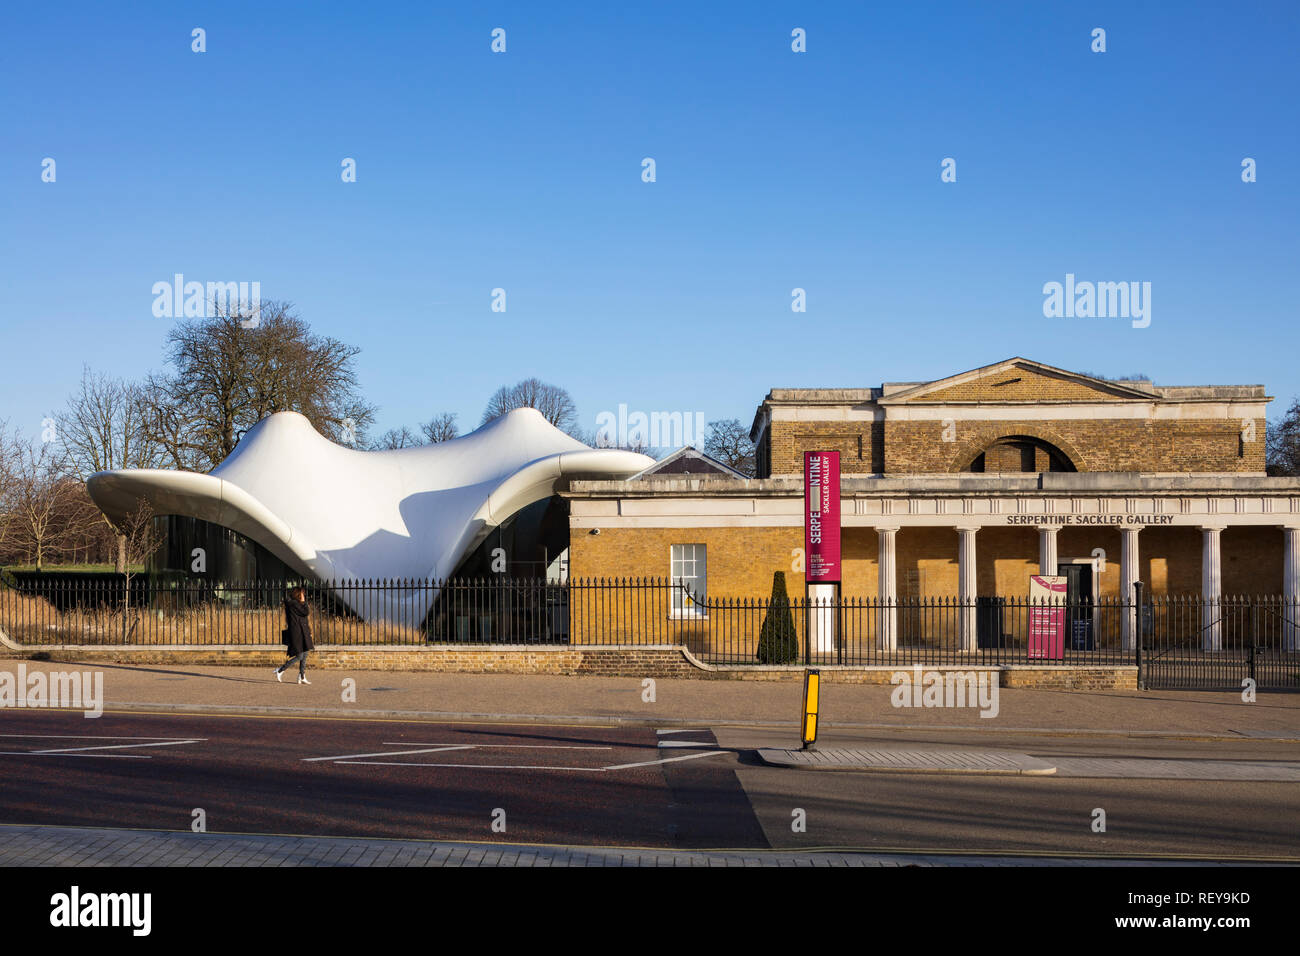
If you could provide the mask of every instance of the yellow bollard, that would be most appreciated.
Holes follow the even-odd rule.
[[[802,736],[803,750],[815,749],[818,728],[820,675],[818,670],[808,669],[805,674],[802,714]]]

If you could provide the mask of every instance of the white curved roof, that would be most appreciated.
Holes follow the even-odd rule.
[[[131,511],[140,497],[149,501],[155,513],[195,517],[230,528],[258,542],[298,572],[324,579],[443,579],[497,525],[527,505],[554,494],[558,481],[574,477],[615,478],[636,474],[654,462],[647,456],[625,451],[590,448],[548,423],[535,409],[514,410],[462,437],[432,445],[385,451],[361,451],[341,446],[320,435],[305,417],[295,412],[275,413],[252,428],[227,459],[209,474],[138,469],[96,473],[86,483],[92,499],[111,518]],[[398,599],[382,616],[422,619],[432,601],[427,588],[409,601]],[[376,617],[376,609],[367,605],[362,616]]]

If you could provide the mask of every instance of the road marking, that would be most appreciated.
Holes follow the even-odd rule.
[[[386,756],[423,754],[450,750],[469,749],[473,745],[443,745],[403,751],[390,751],[354,754],[348,755],[337,755],[301,759],[305,762],[334,761],[349,760],[355,758]]]
[[[727,753],[731,751],[714,750],[705,752],[643,762],[604,767],[605,770],[618,770],[655,765],[714,756]]]
[[[459,763],[455,764],[412,762],[395,762],[381,761],[355,760],[346,762],[345,765],[373,765],[419,767],[452,768],[458,769],[481,770],[491,769],[496,770],[518,770],[522,769],[533,770],[572,771],[589,772],[601,772],[607,769],[619,769],[621,768],[544,766],[520,765],[483,765]]]
[[[458,745],[439,743],[407,742],[384,742],[385,745],[399,746],[410,743],[419,746],[448,747],[457,746],[477,749],[484,748],[517,749],[543,749],[566,750],[609,750],[614,748],[608,745],[597,746],[577,745],[541,745],[519,744],[483,744],[479,743]]]
[[[719,749],[717,744],[713,743],[676,740],[660,740],[656,746],[661,749],[680,748],[689,749]]]
[[[129,740],[146,740],[150,741],[161,740],[178,740],[182,738],[173,738],[146,736],[102,735],[61,735],[39,734],[0,734],[0,738],[62,739],[106,739]],[[207,738],[195,738],[205,740]]]
[[[62,735],[6,734],[0,736],[9,739],[70,740],[103,740],[148,741],[140,742],[57,748],[46,748],[29,751],[13,752],[0,752],[0,755],[41,756],[79,756],[134,759],[153,759],[148,755],[103,753],[99,751],[168,746],[206,742],[207,738],[120,737],[113,735]]]
[[[160,742],[105,745],[84,747],[62,748],[30,751],[35,754],[48,754],[69,753],[83,751],[93,751],[117,749],[172,746],[200,742],[204,739],[180,739]]]
[[[656,732],[659,735],[666,735],[688,733],[702,733],[709,732],[709,728],[681,728],[679,729],[657,729]]]
[[[153,759],[148,755],[91,753],[69,752],[42,752],[36,751],[10,752],[0,751],[0,755],[33,756],[57,756],[90,757],[129,759]]]

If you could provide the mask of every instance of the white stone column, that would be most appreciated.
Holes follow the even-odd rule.
[[[897,527],[878,527],[879,559],[878,563],[879,575],[878,593],[879,597],[878,646],[881,650],[894,651],[897,645],[897,594],[896,547]]]
[[[1284,649],[1291,651],[1300,650],[1300,527],[1284,527],[1284,563],[1283,586],[1285,620],[1283,642]]]
[[[808,585],[807,592],[810,623],[810,639],[813,653],[830,654],[835,651],[836,633],[836,585],[832,583],[817,583]]]
[[[1222,526],[1203,526],[1201,530],[1203,538],[1202,561],[1202,580],[1201,597],[1202,603],[1201,624],[1202,650],[1218,651],[1222,646],[1222,629],[1220,604],[1221,594],[1221,538]]]
[[[1120,600],[1124,606],[1121,610],[1121,644],[1123,649],[1132,651],[1136,646],[1136,639],[1140,625],[1139,620],[1139,612],[1135,605],[1136,590],[1132,585],[1140,579],[1139,556],[1139,538],[1140,526],[1121,527],[1120,596]]]
[[[958,569],[959,575],[959,599],[958,622],[959,649],[963,652],[973,652],[977,650],[976,614],[975,610],[976,588],[976,553],[975,538],[978,526],[956,527],[959,535]]]
[[[1039,537],[1040,575],[1056,575],[1058,571],[1058,559],[1057,536],[1059,525],[1037,526]]]

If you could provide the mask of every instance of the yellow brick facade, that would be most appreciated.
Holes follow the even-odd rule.
[[[707,550],[708,598],[734,600],[768,598],[775,571],[784,571],[790,596],[802,594],[806,582],[795,560],[804,543],[801,527],[705,528],[609,528],[599,535],[575,534],[571,544],[570,573],[573,578],[669,578],[671,544],[703,544]],[[900,598],[954,598],[958,596],[957,530],[944,527],[907,527],[896,536],[897,591]],[[1192,595],[1200,593],[1202,578],[1202,534],[1196,527],[1145,528],[1139,535],[1139,576],[1153,595]],[[976,535],[976,581],[978,595],[1025,598],[1030,576],[1039,573],[1038,533],[1033,527],[984,527]],[[1270,527],[1228,527],[1221,536],[1223,595],[1279,594],[1282,588],[1283,540],[1280,529]],[[1120,531],[1104,528],[1066,527],[1057,532],[1058,563],[1090,562],[1097,568],[1095,597],[1116,598],[1120,595]],[[874,528],[850,527],[842,531],[842,592],[846,597],[872,599],[879,597],[878,535]]]
[[[697,618],[675,617],[663,588],[612,599],[605,592],[576,590],[571,598],[572,643],[580,645],[614,640],[679,643],[700,654],[727,654],[731,659],[753,658],[763,621],[761,609],[744,610],[770,597],[774,571],[784,571],[790,598],[803,598],[806,583],[795,559],[803,541],[801,527],[701,527],[697,528],[607,528],[600,535],[574,534],[571,547],[571,574],[576,578],[669,578],[672,544],[703,544],[707,549],[707,602],[727,609]],[[952,610],[929,611],[908,606],[913,601],[950,601],[958,597],[958,531],[949,527],[902,527],[895,541],[900,636],[910,640],[955,641],[957,620]],[[976,533],[976,592],[980,597],[1028,598],[1030,576],[1039,573],[1039,538],[1035,527],[986,526]],[[1193,596],[1201,593],[1202,535],[1196,527],[1145,528],[1139,535],[1139,577],[1151,596]],[[1223,595],[1280,594],[1283,584],[1283,536],[1277,527],[1226,528],[1221,537]],[[1094,593],[1106,614],[1105,603],[1120,600],[1120,532],[1114,528],[1064,527],[1057,532],[1058,563],[1084,563],[1095,570]],[[876,528],[848,527],[842,530],[842,595],[850,602],[873,602],[879,598],[879,540]],[[879,618],[871,606],[842,611],[841,625],[853,640],[871,640]],[[1006,612],[1005,630],[1022,638],[1028,623],[1023,606]],[[803,634],[804,618],[795,612],[796,628]]]
[[[1069,465],[1062,470],[1103,472],[1264,474],[1267,395],[1260,386],[1157,387],[1148,382],[1105,382],[1017,359],[934,383],[852,390],[773,390],[758,411],[753,429],[758,477],[799,475],[806,450],[839,450],[845,475],[933,474],[969,471],[978,456],[987,455],[983,471],[1054,471],[1044,450],[1027,469],[1017,456],[997,451],[999,439],[1024,439],[1056,449]]]

